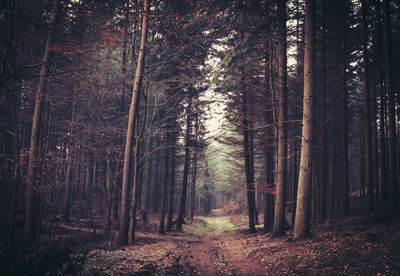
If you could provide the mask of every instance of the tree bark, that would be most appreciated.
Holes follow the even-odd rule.
[[[322,33],[323,45],[322,62],[323,70],[322,105],[321,103],[322,111],[322,123],[321,160],[322,164],[321,169],[321,183],[320,206],[320,210],[319,217],[321,221],[326,220],[327,210],[327,189],[329,182],[328,154],[327,132],[326,97],[326,86],[327,78],[326,73],[327,69],[326,54],[326,27],[327,5],[327,0],[323,0],[323,28]]]
[[[196,186],[197,168],[197,152],[194,152],[193,156],[193,160],[192,177],[191,181],[190,200],[190,210],[189,214],[190,220],[193,220],[194,216],[195,209],[196,195]]]
[[[384,61],[383,40],[381,24],[382,14],[381,3],[378,1],[374,1],[375,6],[375,10],[378,15],[377,25],[378,35],[376,43],[377,47],[377,51],[379,54],[375,62],[378,63],[379,69],[379,81],[380,91],[379,100],[380,104],[379,113],[379,139],[380,143],[379,147],[380,153],[380,169],[379,180],[381,191],[383,204],[387,206],[388,202],[388,173],[387,162],[386,123],[385,125],[386,117],[386,112],[385,105],[386,107],[385,84],[384,76],[385,74]]]
[[[251,171],[252,168],[251,163],[251,151],[249,143],[249,135],[248,110],[248,106],[247,91],[243,90],[242,93],[242,109],[243,115],[242,113],[243,142],[245,162],[246,183],[247,195],[248,207],[248,211],[249,231],[252,233],[256,232],[254,215],[255,207],[254,179],[254,175]]]
[[[161,213],[160,218],[159,229],[158,233],[164,235],[165,233],[164,227],[165,215],[167,196],[168,183],[169,173],[169,169],[170,149],[166,148],[165,150],[164,165],[164,174],[163,187],[163,191],[161,205]]]
[[[111,183],[111,179],[110,158],[110,151],[107,152],[106,163],[106,174],[105,178],[106,183],[107,199],[106,214],[104,226],[104,232],[106,236],[110,236],[111,226],[111,216],[112,202],[113,186]]]
[[[363,47],[364,69],[364,78],[365,110],[364,124],[365,138],[365,157],[364,155],[366,174],[366,180],[368,188],[368,211],[373,213],[374,209],[374,193],[373,176],[372,147],[372,140],[371,117],[371,110],[370,89],[369,66],[368,39],[369,41],[367,18],[367,8],[365,0],[361,0],[362,10],[363,34]]]
[[[279,61],[279,85],[278,106],[279,104],[278,113],[278,136],[277,163],[276,178],[275,182],[276,188],[275,204],[274,221],[272,235],[274,237],[280,236],[284,234],[285,208],[286,179],[287,163],[287,128],[286,124],[287,116],[287,52],[286,31],[286,1],[282,0],[278,2],[278,11],[277,11],[279,19],[278,27],[279,43],[279,55],[278,53]]]
[[[346,1],[343,1],[343,91],[341,107],[342,107],[341,113],[342,113],[342,142],[343,158],[342,165],[342,181],[343,185],[342,189],[342,210],[344,214],[348,214],[349,210],[349,167],[348,144],[348,120],[347,103],[348,99],[347,82],[347,19],[347,6]]]
[[[177,231],[182,231],[182,225],[184,221],[184,211],[186,204],[187,187],[188,181],[188,176],[190,161],[190,148],[191,130],[192,126],[191,121],[192,114],[191,116],[191,110],[192,100],[190,95],[189,97],[189,101],[188,105],[186,109],[186,126],[185,149],[185,155],[184,164],[183,177],[181,195],[178,214],[177,223],[176,227]]]
[[[397,207],[398,203],[398,199],[397,158],[396,131],[396,119],[394,83],[393,59],[392,38],[391,18],[390,11],[390,0],[383,0],[384,29],[385,61],[387,73],[386,74],[387,101],[388,105],[388,137],[387,135],[388,143],[388,160],[389,189],[388,205],[389,209],[393,209]]]
[[[313,120],[313,96],[315,89],[315,71],[314,67],[315,57],[315,0],[306,0],[305,34],[304,76],[304,87],[303,110],[303,120],[302,135],[301,154],[297,203],[293,239],[296,240],[305,237],[308,233],[309,230],[311,185],[312,177],[312,138]]]
[[[138,202],[138,184],[139,154],[140,148],[139,141],[139,137],[138,135],[135,142],[134,151],[134,158],[132,166],[132,197],[130,209],[129,233],[128,238],[128,243],[133,243],[135,239],[135,235],[136,217]],[[138,127],[138,119],[136,122],[136,126]]]
[[[174,207],[175,175],[175,170],[176,160],[175,156],[176,150],[175,146],[176,144],[176,134],[171,134],[172,138],[167,142],[170,143],[169,155],[170,153],[170,170],[168,182],[170,187],[169,191],[168,210],[167,223],[166,227],[166,231],[172,231],[173,217]]]
[[[121,197],[120,220],[118,239],[117,245],[124,246],[128,244],[128,232],[129,228],[128,223],[129,218],[128,214],[129,210],[129,185],[131,173],[132,150],[134,138],[134,131],[136,111],[139,92],[141,86],[144,67],[144,61],[147,45],[147,30],[149,6],[149,0],[144,0],[144,11],[142,17],[142,26],[141,35],[140,50],[138,58],[136,71],[130,107],[125,148],[124,161],[122,185]]]

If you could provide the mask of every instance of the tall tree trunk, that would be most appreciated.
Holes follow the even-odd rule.
[[[275,183],[276,187],[275,208],[273,230],[272,236],[276,237],[284,234],[285,208],[286,175],[287,167],[287,128],[286,124],[287,116],[287,52],[286,31],[286,0],[282,0],[278,2],[278,11],[277,11],[279,19],[278,27],[279,43],[279,55],[278,53],[279,61],[279,92],[278,99],[279,103],[278,114],[278,145],[276,179]]]
[[[323,73],[322,102],[321,106],[322,108],[322,123],[321,160],[322,164],[321,169],[321,183],[320,206],[320,215],[319,217],[321,221],[325,220],[327,213],[327,189],[329,182],[328,154],[327,132],[326,97],[326,85],[327,79],[326,75],[327,71],[326,54],[326,27],[327,5],[327,0],[323,0],[323,30],[322,37],[323,41],[322,58]]]
[[[348,214],[349,210],[349,167],[348,144],[348,126],[347,103],[348,99],[347,82],[347,19],[347,1],[343,1],[343,90],[341,107],[342,107],[341,113],[342,113],[342,142],[343,155],[342,168],[342,180],[343,188],[342,193],[343,199],[342,210],[344,214]]]
[[[242,113],[243,142],[245,162],[246,184],[247,191],[248,211],[249,231],[252,233],[256,232],[254,216],[255,204],[254,181],[254,175],[251,171],[252,168],[251,163],[251,153],[249,142],[249,134],[248,111],[248,105],[247,92],[245,87],[243,92],[242,90],[242,109],[243,115]],[[244,79],[243,82],[244,85]]]
[[[386,77],[387,98],[388,104],[388,156],[389,160],[388,164],[389,184],[389,192],[388,205],[391,210],[398,206],[398,197],[397,160],[396,129],[395,99],[393,69],[393,60],[392,37],[390,6],[390,0],[384,0],[383,3],[384,27],[385,57],[385,63],[387,72]]]
[[[312,171],[312,150],[313,109],[313,96],[315,89],[315,70],[314,66],[315,58],[315,0],[306,0],[305,34],[304,76],[304,87],[303,110],[303,120],[302,135],[301,154],[299,178],[297,204],[293,238],[295,240],[302,238],[308,234],[310,219],[310,206]]]
[[[166,148],[164,152],[165,152],[164,163],[164,172],[163,187],[163,191],[161,205],[161,213],[160,218],[159,229],[158,233],[164,235],[165,233],[164,227],[165,215],[167,197],[168,183],[169,173],[169,169],[170,149]]]
[[[255,225],[259,224],[258,216],[257,203],[257,187],[255,181],[254,159],[254,125],[253,121],[254,116],[253,112],[250,112],[250,119],[248,122],[249,127],[248,131],[249,139],[249,156],[250,170],[251,178],[253,182],[254,204],[253,209],[254,207],[254,217]],[[249,107],[250,107],[254,104],[250,103]]]
[[[110,158],[110,152],[108,149],[106,160],[106,173],[105,177],[106,185],[106,192],[107,198],[106,213],[104,227],[104,232],[106,236],[109,236],[111,229],[111,216],[112,202],[113,186],[111,183],[111,179]]]
[[[368,187],[368,202],[369,200],[368,208],[369,212],[374,212],[374,193],[373,176],[372,147],[372,140],[371,117],[371,109],[370,90],[369,67],[369,62],[368,43],[369,37],[368,33],[367,12],[366,0],[361,0],[362,8],[363,35],[363,46],[364,68],[364,72],[365,82],[364,86],[365,100],[365,115],[364,119],[365,143],[365,157],[366,180]]]
[[[194,216],[195,209],[196,195],[196,185],[197,167],[197,152],[195,151],[193,155],[193,160],[192,177],[191,181],[190,198],[190,210],[189,214],[190,220],[193,220]]]
[[[176,227],[177,231],[182,231],[182,225],[184,221],[184,211],[186,204],[187,188],[188,180],[188,176],[190,161],[190,149],[191,133],[192,125],[191,120],[192,116],[191,112],[192,99],[189,95],[189,101],[188,105],[186,109],[186,126],[185,149],[185,154],[184,165],[182,185],[181,195],[178,213],[177,223]]]
[[[133,186],[132,191],[133,199],[131,202],[130,216],[129,233],[129,243],[133,243],[135,239],[135,234],[136,218],[137,208],[141,208],[142,187],[143,177],[143,170],[139,160],[141,157],[144,158],[144,154],[141,153],[141,147],[140,140],[142,137],[146,126],[147,120],[148,103],[147,99],[148,89],[145,94],[145,106],[143,124],[141,130],[139,130],[139,109],[136,110],[137,114],[136,119],[136,135],[134,155],[133,172],[132,180],[133,182]],[[140,98],[138,98],[137,103],[138,107],[140,104]]]
[[[24,229],[25,241],[28,243],[32,243],[36,241],[37,237],[37,222],[35,198],[37,197],[37,176],[36,174],[37,170],[40,129],[43,105],[43,99],[48,80],[48,64],[50,57],[50,49],[54,36],[54,32],[60,0],[54,0],[49,26],[40,73],[39,84],[37,88],[36,95],[32,126],[30,142],[28,167],[27,172],[26,200],[25,203],[25,225]]]
[[[379,139],[380,143],[379,147],[380,153],[380,171],[379,180],[380,186],[382,193],[382,201],[384,205],[388,205],[388,176],[387,159],[386,126],[385,122],[386,118],[385,105],[386,107],[385,84],[384,76],[385,74],[384,62],[383,40],[381,24],[382,14],[381,5],[380,1],[374,1],[375,6],[375,10],[378,15],[377,22],[378,35],[376,43],[377,47],[377,51],[380,55],[376,58],[379,68],[379,81],[380,91],[379,100],[380,104],[379,111]]]
[[[152,175],[153,163],[153,152],[152,154],[153,146],[153,142],[151,138],[150,137],[149,144],[149,151],[148,149],[149,154],[147,158],[147,165],[146,184],[146,189],[144,207],[146,211],[149,211],[150,207],[151,197],[151,185],[152,179],[153,173]]]
[[[138,191],[138,185],[139,153],[140,149],[139,140],[139,135],[138,135],[135,142],[134,154],[132,178],[132,198],[131,202],[130,213],[129,230],[128,241],[129,243],[133,243],[135,239],[136,214],[137,213],[138,199],[139,194]],[[138,127],[139,120],[136,121],[137,127]]]
[[[193,220],[196,206],[195,207],[196,199],[196,190],[197,170],[197,154],[198,150],[196,147],[193,154],[192,169],[192,177],[191,181],[190,198],[190,210],[189,214],[190,220]],[[194,128],[195,136],[194,138],[196,142],[197,141],[199,130],[199,121],[198,108],[196,108],[195,119],[194,117],[195,125],[195,130]],[[198,104],[196,104],[196,107],[198,107]]]
[[[366,173],[365,166],[365,151],[364,138],[361,138],[360,141],[360,153],[361,151],[360,158],[360,197],[362,200],[365,196],[365,177]]]
[[[273,209],[273,196],[274,180],[273,176],[274,166],[274,149],[273,118],[273,106],[271,103],[274,99],[273,94],[273,90],[271,69],[272,65],[272,57],[271,53],[272,51],[271,46],[272,44],[270,39],[267,39],[266,43],[265,72],[265,82],[267,85],[266,93],[267,92],[266,100],[265,105],[270,104],[270,109],[267,109],[265,115],[267,124],[270,125],[265,131],[266,139],[264,146],[265,164],[265,170],[266,184],[264,188],[265,190],[264,197],[265,195],[264,216],[264,226],[263,231],[266,232],[270,231],[273,224],[273,211],[270,209]],[[269,10],[267,14],[269,14]]]
[[[138,58],[136,71],[130,107],[125,148],[124,161],[121,196],[120,221],[118,240],[118,246],[124,246],[128,244],[128,222],[129,218],[128,214],[129,210],[129,186],[131,171],[132,150],[134,138],[134,131],[136,111],[139,92],[141,86],[144,67],[144,61],[147,45],[147,30],[149,6],[149,0],[144,0],[144,11],[142,17],[142,26],[141,35],[140,50]]]
[[[169,142],[170,144],[170,150],[169,148],[170,154],[170,167],[169,182],[170,190],[169,188],[168,213],[167,220],[166,231],[172,231],[173,218],[174,206],[174,202],[175,180],[175,170],[176,160],[175,156],[176,152],[176,134],[171,134],[172,137]]]
[[[292,171],[293,183],[293,188],[292,186],[293,192],[293,201],[292,206],[293,204],[292,217],[292,225],[294,225],[295,219],[296,208],[297,194],[298,182],[297,184],[298,178],[298,155],[297,150],[298,146],[296,145],[299,143],[295,142],[293,147],[294,147],[293,153],[292,159],[293,157],[292,165],[293,169],[292,167],[293,173]]]

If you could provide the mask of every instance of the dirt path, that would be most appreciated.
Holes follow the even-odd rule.
[[[271,239],[270,235],[259,232],[252,234],[247,233],[243,227],[236,227],[230,223],[228,217],[200,217],[193,223],[185,225],[185,233],[171,232],[161,236],[156,233],[157,225],[145,231],[138,231],[136,242],[129,246],[117,249],[110,248],[93,250],[82,256],[77,254],[76,259],[83,260],[79,275],[208,275],[371,275],[399,275],[400,267],[400,218],[390,216],[372,215],[363,217],[351,217],[339,219],[333,224],[316,225],[313,230],[313,235],[308,238],[294,242],[289,241],[287,236]]]
[[[205,228],[210,229],[199,238],[198,237],[193,241],[189,241],[186,247],[182,250],[183,254],[181,260],[181,265],[183,268],[182,274],[185,275],[266,275],[263,268],[260,263],[248,256],[244,255],[233,247],[229,246],[235,241],[235,237],[231,233],[234,228],[229,222],[228,218],[222,217],[216,217],[212,218],[207,218]]]

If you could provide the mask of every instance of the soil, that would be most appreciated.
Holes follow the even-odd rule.
[[[332,218],[321,224],[314,224],[310,237],[299,241],[291,241],[291,229],[286,230],[286,236],[272,239],[268,233],[263,233],[259,224],[257,233],[248,234],[245,216],[227,216],[199,217],[184,226],[184,232],[170,232],[165,235],[157,234],[157,218],[150,216],[148,222],[139,221],[134,244],[123,248],[113,247],[117,232],[110,239],[93,232],[90,228],[78,228],[83,223],[58,223],[57,235],[53,236],[54,242],[44,241],[50,246],[44,251],[45,247],[33,254],[14,248],[14,252],[3,250],[0,256],[0,275],[7,275],[399,275],[400,267],[400,218],[398,214],[390,214],[377,213],[372,215],[362,215],[340,218]]]
[[[291,234],[290,229],[284,237],[272,239],[259,228],[256,234],[248,234],[244,226],[231,227],[229,217],[201,218],[186,227],[186,233],[170,233],[164,236],[144,232],[138,233],[137,242],[133,245],[117,251],[97,250],[91,252],[83,266],[81,275],[268,275],[399,275],[400,267],[400,217],[380,215],[342,218],[331,220],[323,224],[315,225],[311,237],[293,243],[289,238]],[[101,258],[101,262],[92,261]]]

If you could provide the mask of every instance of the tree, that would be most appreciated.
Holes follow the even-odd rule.
[[[134,138],[134,129],[135,127],[137,103],[141,86],[144,68],[144,61],[147,45],[147,30],[149,6],[149,0],[144,0],[144,8],[142,17],[141,38],[140,47],[133,89],[132,94],[132,98],[130,106],[125,148],[123,173],[121,197],[120,222],[118,238],[118,245],[121,246],[127,245],[128,241],[128,233],[129,225],[128,227],[129,198],[129,185],[131,178],[131,173],[132,153]]]
[[[177,223],[176,227],[177,231],[182,231],[182,225],[184,221],[184,211],[186,204],[186,200],[188,180],[190,151],[190,147],[189,147],[191,139],[192,119],[192,99],[190,94],[189,97],[189,101],[186,110],[186,124],[185,147],[185,155],[184,164],[183,177],[181,195],[178,214]]]
[[[388,132],[387,136],[388,142],[388,155],[389,194],[388,208],[392,209],[398,205],[398,189],[397,156],[396,133],[396,125],[395,102],[393,62],[392,35],[390,7],[390,0],[383,0],[384,29],[385,61],[386,71],[387,69],[386,76],[387,102],[388,108]]]
[[[273,230],[273,236],[277,237],[284,234],[285,208],[286,175],[287,171],[287,128],[286,124],[287,118],[287,63],[286,30],[286,1],[278,1],[278,20],[279,50],[278,57],[279,71],[278,69],[279,78],[278,83],[279,83],[278,106],[278,117],[277,121],[278,127],[277,167],[275,185],[276,192],[275,203],[275,208]]]
[[[372,212],[374,209],[374,188],[373,169],[373,165],[372,158],[373,160],[372,149],[372,138],[371,115],[370,86],[369,69],[369,58],[368,43],[369,37],[368,33],[367,16],[367,11],[366,0],[361,1],[362,6],[363,30],[363,36],[364,40],[363,47],[364,69],[365,87],[364,86],[365,102],[365,115],[364,120],[365,124],[364,128],[365,134],[365,166],[365,170],[366,180],[368,188],[369,207],[369,212]]]
[[[309,231],[311,186],[312,172],[312,150],[313,110],[313,95],[315,91],[315,83],[314,66],[315,54],[314,50],[315,44],[315,0],[306,0],[305,34],[304,74],[304,87],[303,110],[303,121],[302,134],[301,153],[297,200],[296,213],[293,237],[294,240],[300,239],[307,235]]]

